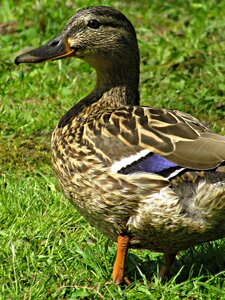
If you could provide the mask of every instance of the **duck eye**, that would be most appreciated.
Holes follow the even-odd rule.
[[[88,27],[95,29],[99,28],[100,24],[97,20],[93,19],[94,20],[90,20],[87,25],[88,25]]]

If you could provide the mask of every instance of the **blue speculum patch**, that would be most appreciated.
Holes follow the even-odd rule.
[[[167,176],[171,173],[172,173],[176,170],[181,168],[181,167],[174,163],[157,154],[151,153],[146,156],[132,163],[132,164],[125,167],[120,170],[119,173],[126,174],[130,174],[138,172],[145,172],[150,173],[159,174]]]

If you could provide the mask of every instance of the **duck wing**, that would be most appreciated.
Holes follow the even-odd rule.
[[[136,106],[127,106],[102,113],[95,119],[87,122],[85,128],[85,137],[95,149],[97,154],[112,164],[112,170],[119,173],[122,169],[136,165],[137,170],[141,170],[154,173],[154,169],[153,165],[158,166],[160,172],[166,168],[187,168],[197,170],[209,170],[215,168],[225,161],[225,137],[212,132],[195,118],[185,113],[179,111]]]

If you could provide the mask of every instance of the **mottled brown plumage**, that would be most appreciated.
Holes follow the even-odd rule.
[[[43,46],[17,57],[16,63],[52,60],[72,56],[83,59],[96,69],[97,77],[95,89],[62,117],[52,136],[52,155],[54,168],[60,184],[66,196],[81,214],[93,225],[109,238],[118,242],[118,254],[114,267],[113,278],[116,283],[120,283],[124,276],[124,263],[128,247],[148,249],[165,253],[166,265],[161,269],[160,276],[164,277],[177,252],[200,243],[225,237],[225,137],[212,132],[192,116],[178,111],[139,106],[139,52],[134,28],[124,15],[109,7],[100,6],[79,10],[67,23],[61,34]]]

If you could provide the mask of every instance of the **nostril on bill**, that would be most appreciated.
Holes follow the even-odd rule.
[[[54,41],[52,41],[50,45],[50,46],[55,47],[61,42],[56,40]]]

